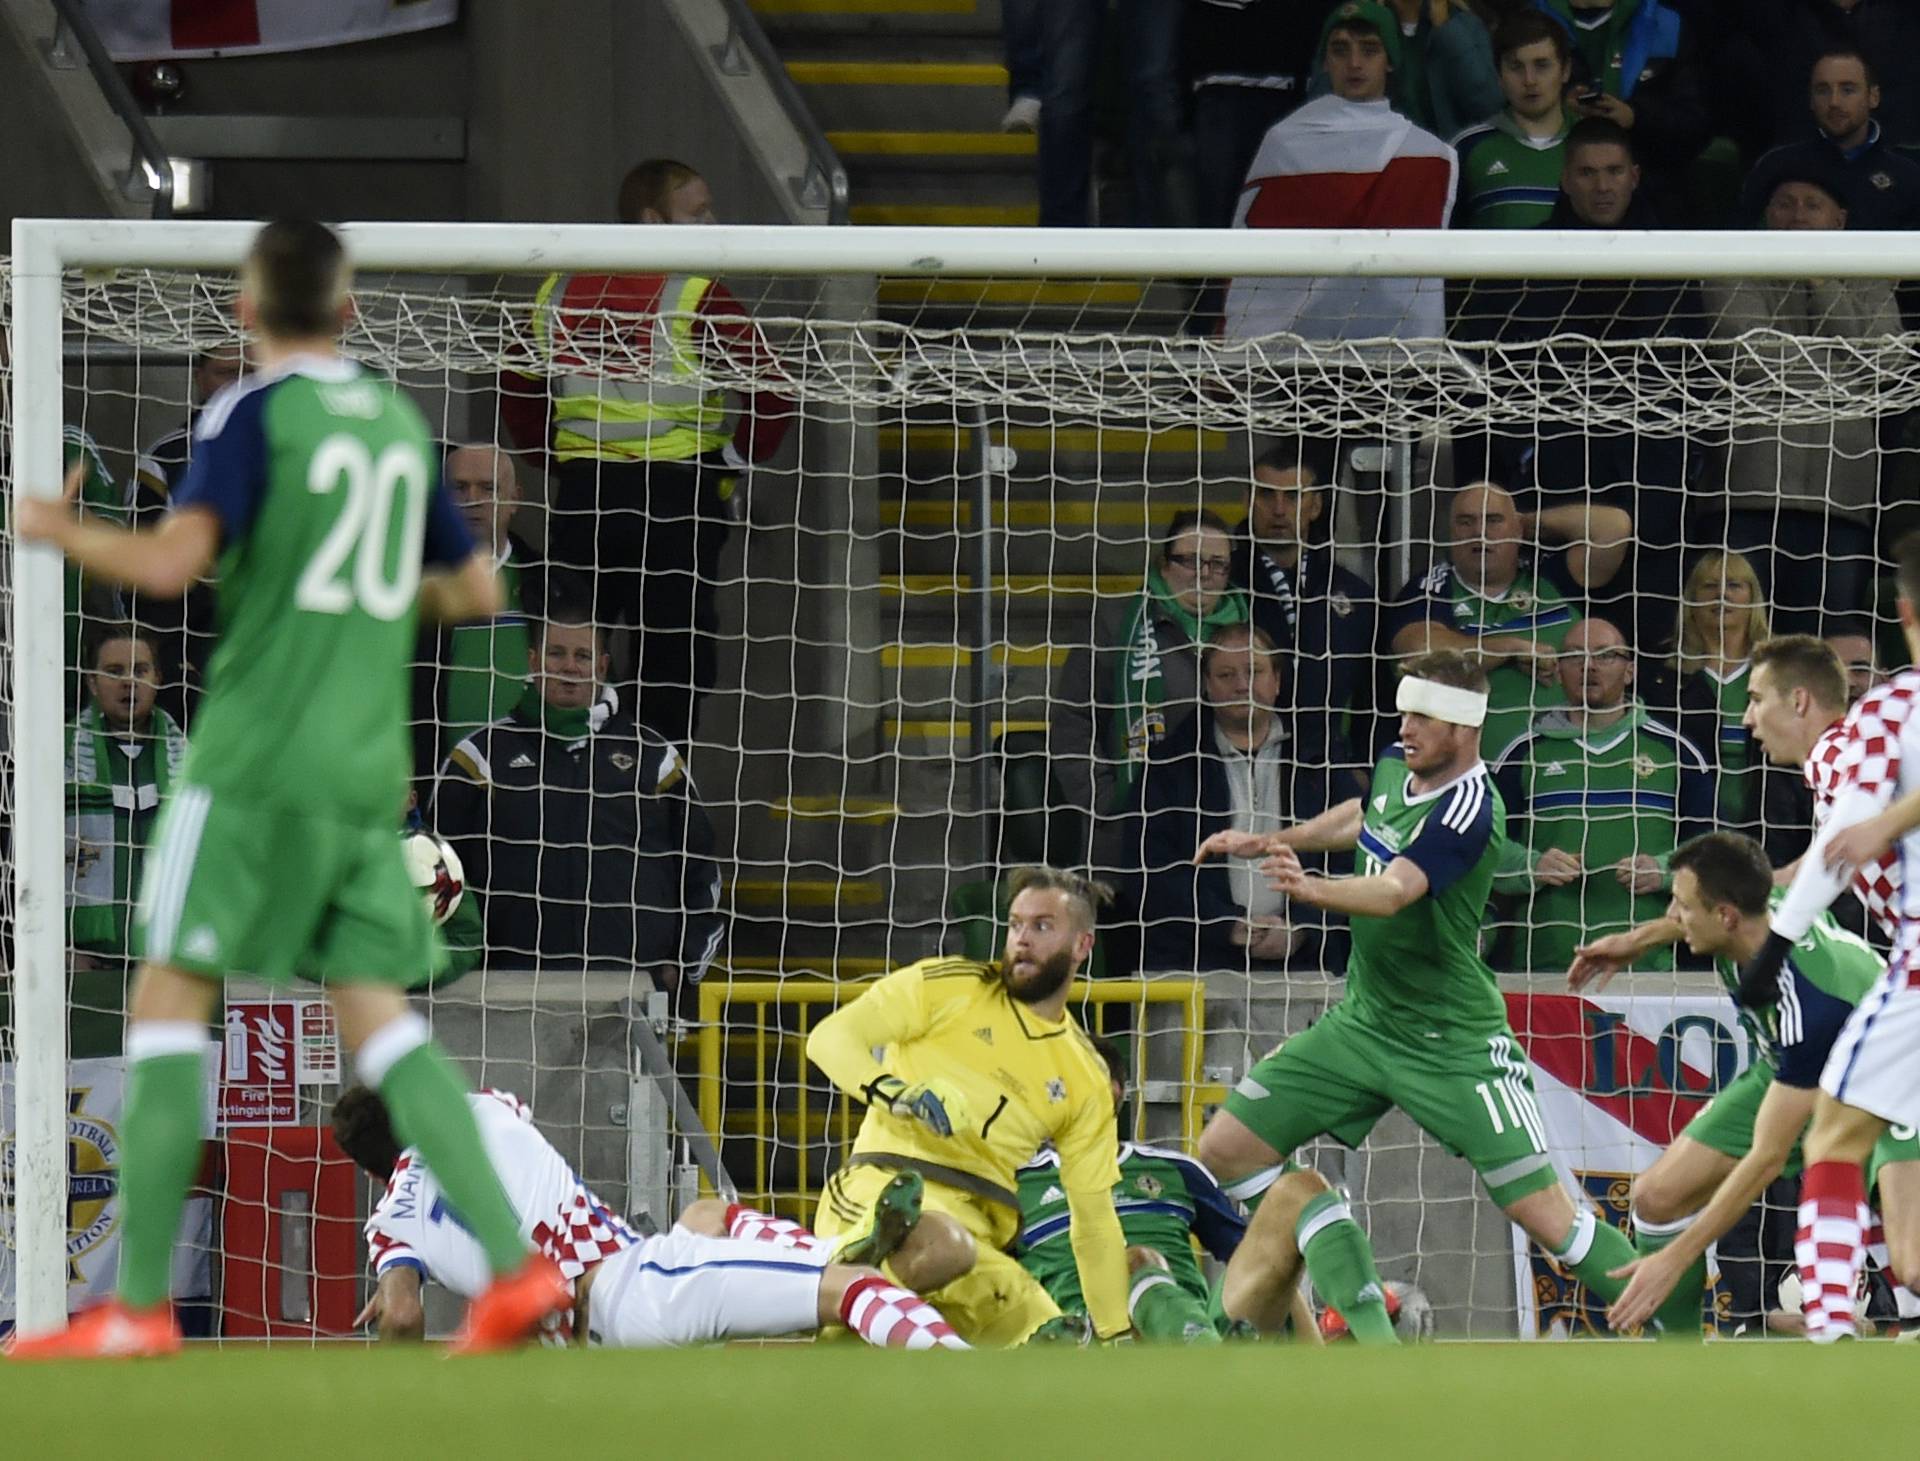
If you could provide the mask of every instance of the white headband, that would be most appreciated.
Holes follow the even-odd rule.
[[[1401,713],[1416,713],[1454,724],[1477,728],[1484,725],[1488,703],[1488,694],[1442,684],[1435,681],[1406,675],[1399,682],[1395,706]]]

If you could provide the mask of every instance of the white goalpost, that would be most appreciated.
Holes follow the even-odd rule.
[[[682,1203],[715,1164],[743,1193],[800,1217],[858,1118],[799,1054],[806,1028],[865,977],[994,929],[994,875],[1009,862],[1066,845],[1098,873],[1147,874],[1101,861],[1102,808],[1069,802],[1045,762],[1063,743],[1062,676],[1077,653],[1096,663],[1114,609],[1137,598],[1177,511],[1245,513],[1253,463],[1267,442],[1312,437],[1338,465],[1321,532],[1375,584],[1379,623],[1356,675],[1371,689],[1390,650],[1387,601],[1448,547],[1440,497],[1468,440],[1493,439],[1534,473],[1547,436],[1621,444],[1628,474],[1586,483],[1637,504],[1645,442],[1682,442],[1670,543],[1674,565],[1735,545],[1721,516],[1728,442],[1798,443],[1838,422],[1862,422],[1868,446],[1828,445],[1836,465],[1871,457],[1884,484],[1920,460],[1920,358],[1912,322],[1884,313],[1869,333],[1730,326],[1717,289],[1691,318],[1597,340],[1580,328],[1433,340],[1222,340],[1196,305],[1222,279],[1429,278],[1514,299],[1559,281],[1901,281],[1920,277],[1920,242],[1900,234],[997,230],[354,223],[341,230],[369,296],[346,350],[429,397],[429,418],[448,442],[502,440],[492,384],[501,369],[549,374],[531,312],[548,274],[667,274],[737,280],[767,348],[762,359],[681,361],[709,391],[776,390],[792,404],[794,444],[756,473],[717,587],[720,676],[685,755],[712,828],[730,937],[697,993],[668,1021],[645,968],[562,973],[508,950],[427,1000],[491,1079],[557,1082],[536,1114],[581,1130],[583,1177],[619,1186],[632,1209]],[[6,535],[12,1017],[0,1037],[13,1088],[6,1160],[15,1321],[23,1334],[59,1327],[73,1302],[69,998],[71,854],[65,766],[78,677],[67,577],[59,556]],[[228,306],[253,223],[18,220],[6,284],[11,422],[7,501],[57,491],[78,410],[147,435],[184,417],[183,363],[238,336]],[[1623,1001],[1539,1018],[1535,1064],[1559,1091],[1555,1162],[1591,1200],[1659,1144],[1646,1102],[1694,1102],[1747,1058],[1711,974],[1657,971],[1625,980]],[[1098,1016],[1130,1042],[1137,1136],[1187,1141],[1254,1060],[1339,998],[1338,972],[1313,961],[1147,967],[1134,946]],[[1546,1318],[1542,1271],[1432,1142],[1389,1122],[1361,1154],[1321,1153],[1366,1211],[1384,1269],[1433,1290],[1444,1328],[1485,1335]],[[1876,489],[1866,546],[1769,540],[1767,561],[1812,563],[1817,627],[1873,628],[1876,537],[1920,487]],[[1562,992],[1544,969],[1489,941],[1512,1010]],[[666,381],[659,364],[616,342],[576,372],[653,389]],[[1307,705],[1370,745],[1375,705]],[[1655,615],[1620,593],[1621,615],[1684,621],[1678,566]],[[1036,799],[1016,806],[1022,745],[1041,768]],[[1095,682],[1095,759],[1114,692]],[[1153,930],[1146,896],[1129,914],[1135,946]],[[528,502],[547,511],[537,469],[524,454]],[[1021,839],[1022,816],[1072,833]],[[1526,924],[1527,892],[1494,920]],[[1179,718],[1172,703],[1148,707],[1163,731]],[[1824,594],[1845,566],[1850,598]],[[678,1078],[690,1097],[652,1104]]]

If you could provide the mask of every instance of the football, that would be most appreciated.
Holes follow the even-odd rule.
[[[1419,1343],[1433,1340],[1435,1321],[1431,1303],[1422,1290],[1413,1284],[1396,1280],[1386,1280],[1384,1284],[1386,1306],[1397,1336],[1402,1343]],[[1352,1338],[1347,1323],[1335,1308],[1329,1307],[1321,1314],[1319,1325],[1323,1340],[1330,1343]]]
[[[447,842],[430,832],[418,831],[404,834],[403,853],[409,875],[415,887],[421,891],[430,918],[436,926],[444,925],[458,908],[464,895],[464,871],[457,853]]]

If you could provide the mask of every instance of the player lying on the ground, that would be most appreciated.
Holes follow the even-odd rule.
[[[1253,1306],[1254,1314],[1231,1318],[1202,1273],[1193,1248],[1196,1240],[1223,1264],[1233,1258],[1247,1230],[1247,1220],[1200,1163],[1181,1152],[1124,1140],[1119,1147],[1120,1181],[1112,1194],[1125,1241],[1130,1276],[1129,1313],[1141,1339],[1205,1344],[1261,1332],[1256,1316],[1277,1332],[1291,1319],[1295,1337],[1318,1343],[1318,1329],[1297,1284],[1297,1251],[1288,1274],[1266,1276],[1275,1300]],[[1048,1149],[1017,1173],[1022,1212],[1020,1260],[1066,1313],[1083,1308],[1077,1265],[1066,1239],[1069,1222],[1056,1154]],[[1091,1040],[1109,1068],[1116,1110],[1124,1110],[1127,1072],[1124,1055],[1112,1041],[1095,1035]],[[1328,1187],[1316,1173],[1290,1172],[1278,1186],[1304,1189],[1309,1197]],[[1267,1202],[1281,1201],[1280,1191],[1269,1190]]]
[[[1368,794],[1271,836],[1232,832],[1214,834],[1195,856],[1262,857],[1272,886],[1301,902],[1349,915],[1353,929],[1345,996],[1314,1025],[1289,1038],[1250,1070],[1202,1132],[1198,1155],[1232,1196],[1249,1202],[1278,1178],[1294,1151],[1324,1134],[1356,1147],[1386,1112],[1397,1106],[1450,1151],[1467,1157],[1506,1214],[1603,1300],[1615,1298],[1623,1284],[1607,1275],[1634,1256],[1623,1234],[1572,1201],[1548,1157],[1529,1067],[1508,1024],[1498,981],[1477,947],[1504,836],[1505,810],[1479,752],[1489,693],[1486,671],[1469,655],[1444,650],[1407,660],[1398,692],[1402,739],[1378,761]],[[1391,1333],[1386,1306],[1358,1229],[1346,1297],[1327,1295],[1359,1335]],[[1357,847],[1355,876],[1339,879],[1307,875],[1297,853]],[[1295,1216],[1293,1242],[1314,1261],[1311,1244],[1337,1195],[1325,1192]],[[1266,1220],[1265,1203],[1249,1228],[1249,1245]]]
[[[556,1263],[573,1288],[572,1342],[623,1348],[661,1347],[793,1334],[842,1323],[876,1347],[967,1348],[929,1303],[891,1283],[874,1267],[911,1228],[919,1212],[920,1184],[916,1174],[896,1174],[875,1204],[872,1227],[827,1244],[796,1224],[715,1199],[695,1201],[668,1233],[642,1239],[589,1190],[535,1126],[527,1107],[511,1094],[486,1090],[469,1098],[488,1153],[504,1184],[526,1238]],[[377,1288],[357,1323],[375,1322],[382,1339],[419,1339],[425,1330],[420,1290],[429,1276],[460,1295],[485,1284],[485,1258],[415,1149],[401,1147],[382,1098],[366,1087],[351,1087],[334,1104],[331,1126],[342,1149],[386,1188],[365,1227]]]
[[[806,1055],[844,1092],[868,1103],[850,1158],[826,1182],[814,1227],[824,1237],[867,1224],[875,1198],[900,1171],[924,1177],[926,1214],[886,1267],[904,1286],[929,1296],[961,1335],[974,1344],[1005,1346],[1031,1339],[1084,1338],[1088,1320],[1101,1338],[1128,1333],[1126,1248],[1111,1196],[1119,1178],[1115,1114],[1106,1067],[1066,1007],[1073,977],[1092,952],[1096,907],[1106,890],[1070,873],[1036,866],[1014,872],[1005,954],[999,963],[933,957],[896,971],[820,1022],[809,1037]],[[1060,1184],[1070,1213],[1069,1236],[1089,1315],[1068,1320],[1038,1282],[1008,1252],[1021,1227],[1015,1172],[1050,1141],[1060,1156]]]
[[[1880,1138],[1892,1127],[1920,1126],[1920,886],[1903,882],[1898,895],[1899,921],[1892,957],[1882,978],[1849,1016],[1824,1067],[1808,1133],[1796,1248],[1808,1337],[1821,1343],[1856,1334],[1853,1299],[1864,1266],[1869,1215],[1865,1168]],[[1920,790],[1920,670],[1909,668],[1866,693],[1847,713],[1832,760],[1832,807],[1773,915],[1768,939],[1743,971],[1740,998],[1750,1006],[1767,1002],[1778,990],[1777,972],[1816,918],[1851,880],[1851,868],[1831,866],[1827,851],[1842,832],[1875,816],[1905,794]],[[1897,608],[1910,656],[1920,662],[1920,535],[1909,535],[1896,547]],[[1887,1218],[1918,1240],[1920,1225],[1907,1219],[1907,1194],[1890,1189],[1882,1194]],[[1893,1272],[1908,1278],[1920,1267],[1920,1241],[1912,1249],[1895,1237],[1890,1244]],[[1904,866],[1920,853],[1920,833],[1909,832],[1900,839],[1898,861]]]
[[[1880,956],[1867,943],[1822,915],[1780,969],[1778,998],[1757,1010],[1740,1010],[1754,1054],[1752,1064],[1703,1109],[1633,1186],[1632,1215],[1638,1258],[1619,1272],[1631,1280],[1608,1312],[1614,1327],[1629,1330],[1656,1319],[1669,1336],[1700,1334],[1708,1248],[1727,1233],[1773,1180],[1800,1167],[1799,1145],[1813,1110],[1820,1072],[1845,1021],[1882,972]],[[1785,895],[1772,887],[1772,870],[1759,843],[1735,833],[1713,833],[1684,844],[1672,855],[1672,897],[1667,916],[1581,947],[1568,974],[1571,989],[1599,988],[1646,951],[1682,939],[1694,953],[1709,956],[1730,992],[1768,935],[1768,907]],[[1875,1174],[1892,1186],[1920,1182],[1920,1142],[1883,1137],[1872,1156]],[[1910,1203],[1894,1208],[1896,1242],[1916,1215]]]
[[[187,1189],[200,1162],[203,1067],[222,978],[236,971],[280,985],[298,975],[324,983],[361,1079],[379,1090],[410,1139],[429,1154],[476,1237],[484,1276],[456,1349],[470,1352],[512,1345],[569,1298],[561,1274],[523,1242],[463,1097],[467,1086],[403,994],[437,967],[439,946],[404,864],[393,820],[411,774],[407,679],[421,613],[447,622],[494,615],[502,600],[491,549],[478,550],[443,486],[427,424],[402,391],[339,353],[339,334],[353,314],[350,267],[339,238],[317,222],[283,219],[256,233],[241,274],[237,322],[254,337],[252,374],[218,392],[198,417],[189,472],[156,529],[132,531],[74,513],[85,467],[69,477],[66,500],[23,496],[14,519],[19,542],[52,545],[95,581],[173,599],[216,571],[220,638],[186,758],[161,808],[135,917],[142,964],[130,998],[119,1187],[121,1255],[116,1297],[57,1333],[18,1336],[8,1350],[15,1359],[152,1355],[177,1351],[181,1337],[167,1301],[172,1250]]]

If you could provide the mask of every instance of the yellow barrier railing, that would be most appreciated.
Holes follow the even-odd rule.
[[[700,986],[697,1091],[700,1118],[721,1151],[743,1201],[804,1220],[810,1218],[817,1194],[811,1160],[825,1143],[837,1165],[851,1147],[864,1107],[833,1089],[805,1062],[804,1041],[817,1020],[870,987],[871,980],[834,980],[798,975],[774,979],[709,979]],[[1081,984],[1074,992],[1073,1007],[1099,1033],[1110,1025],[1108,1011],[1130,1007],[1141,1014],[1134,1027],[1149,1039],[1174,1033],[1151,1030],[1146,1015],[1152,1006],[1179,1006],[1180,1072],[1178,1078],[1181,1137],[1189,1147],[1196,1141],[1209,1104],[1222,1098],[1204,1080],[1205,985],[1194,979],[1130,979]],[[798,1185],[775,1188],[772,1163],[789,1132]],[[1144,1076],[1145,1039],[1132,1044],[1136,1087]],[[751,1061],[751,1071],[728,1083],[728,1061]],[[752,1160],[742,1162],[742,1143],[749,1148]],[[1134,1102],[1134,1120],[1139,1123],[1142,1103]]]

